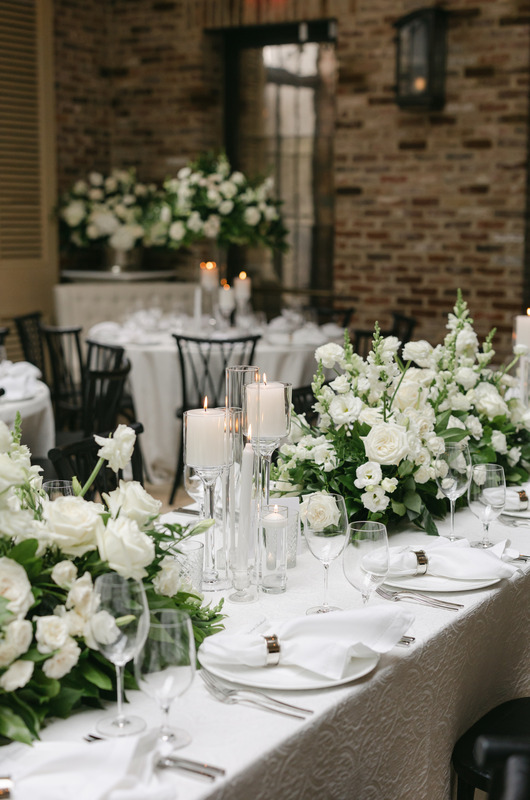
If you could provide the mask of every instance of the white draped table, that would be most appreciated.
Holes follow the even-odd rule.
[[[481,715],[499,702],[530,693],[530,563],[521,563],[521,571],[491,588],[444,595],[465,605],[458,613],[406,603],[416,617],[408,633],[416,638],[411,648],[396,647],[382,658],[373,673],[350,684],[325,690],[279,693],[292,702],[314,709],[313,717],[302,721],[243,706],[220,704],[208,694],[198,674],[190,690],[171,709],[172,722],[189,730],[193,742],[179,753],[226,768],[226,777],[209,786],[175,771],[160,773],[160,780],[174,784],[179,800],[399,800],[450,800],[452,788],[450,757],[456,739]],[[264,618],[301,616],[321,593],[323,566],[306,551],[298,556],[297,567],[288,571],[288,590],[282,596],[261,596],[256,604],[241,606],[226,602],[227,630]],[[87,711],[51,725],[42,734],[46,741],[79,741],[94,729],[102,711]],[[340,563],[334,562],[330,571],[330,601],[344,608],[360,606],[360,598],[343,577]],[[507,528],[498,523],[491,526],[494,540],[508,538],[523,554],[530,551],[530,528]],[[12,744],[0,752],[0,774],[16,773],[16,762],[32,758],[30,747]],[[131,710],[144,715],[151,727],[159,723],[159,714],[152,702],[138,693],[131,693]],[[474,540],[480,534],[480,524],[467,510],[457,514],[457,531]],[[393,537],[392,544],[410,542],[428,544],[431,539],[418,532],[406,531]],[[79,771],[79,786],[90,781],[90,775]],[[15,800],[31,800],[22,793],[13,795]],[[369,603],[386,603],[376,595]],[[87,746],[105,748],[105,742]],[[62,794],[55,794],[53,800],[63,800]],[[38,800],[52,800],[44,795]]]
[[[33,456],[37,458],[46,458],[49,450],[55,446],[55,426],[53,410],[48,386],[41,381],[36,381],[34,395],[28,398],[17,400],[10,400],[5,396],[0,396],[0,419],[12,429],[14,425],[17,412],[20,412],[22,420],[22,443],[28,446]]]

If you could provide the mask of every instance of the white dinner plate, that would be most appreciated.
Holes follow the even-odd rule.
[[[432,592],[455,592],[470,591],[491,586],[500,582],[500,578],[495,578],[476,580],[470,580],[458,579],[429,575],[403,577],[387,578],[384,583],[389,586],[402,589],[411,589],[419,591]]]
[[[522,519],[530,519],[530,510],[520,510],[516,511],[502,510],[502,516],[507,516]]]
[[[198,651],[198,659],[202,666],[214,675],[224,680],[250,687],[263,689],[292,690],[303,690],[320,689],[343,685],[366,675],[376,667],[380,657],[378,653],[365,658],[352,658],[344,676],[339,679],[330,679],[296,666],[282,665],[259,668],[237,665],[220,664],[214,659]]]

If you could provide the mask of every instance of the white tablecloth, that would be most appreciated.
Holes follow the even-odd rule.
[[[282,693],[286,699],[315,710],[314,717],[302,721],[243,706],[221,704],[208,695],[198,674],[190,690],[171,709],[172,722],[190,731],[193,742],[179,753],[227,768],[227,776],[210,786],[176,772],[164,772],[164,780],[174,781],[179,800],[346,800],[448,800],[451,796],[451,751],[458,737],[481,715],[499,702],[530,693],[530,563],[521,563],[522,571],[490,588],[441,596],[465,604],[459,613],[406,603],[416,618],[409,632],[417,641],[409,648],[396,647],[382,658],[374,672],[354,683],[326,690]],[[226,602],[226,629],[234,629],[265,616],[270,618],[299,616],[321,595],[323,567],[307,551],[298,556],[297,568],[288,571],[288,592],[279,596],[262,595],[256,604],[242,606]],[[51,725],[42,734],[47,741],[79,741],[93,729],[102,711],[87,711]],[[360,598],[343,577],[340,562],[333,562],[330,571],[330,601],[344,608],[360,607]],[[20,744],[0,749],[0,774],[16,773],[16,759],[31,759],[31,749]],[[529,553],[529,528],[507,528],[495,523],[490,531],[495,540],[510,537],[513,546]],[[159,725],[159,713],[154,704],[138,693],[130,693],[130,710],[143,714],[151,726]],[[480,523],[467,511],[457,514],[457,530],[474,539],[480,535]],[[392,542],[425,542],[425,536],[418,532],[400,533]],[[79,782],[90,781],[90,775],[79,773]],[[375,595],[370,604],[388,602]]]
[[[180,445],[180,422],[176,416],[176,410],[182,402],[177,344],[172,337],[157,344],[125,344],[126,353],[131,363],[130,384],[137,418],[144,426],[145,432],[142,436],[142,450],[149,478],[152,482],[163,482],[171,479],[176,467],[177,455]],[[269,380],[289,382],[295,387],[311,384],[317,365],[314,357],[315,345],[285,344],[275,344],[259,341],[255,352],[254,363]]]
[[[28,446],[33,456],[37,458],[45,458],[49,450],[55,446],[55,427],[53,410],[48,386],[39,380],[36,384],[35,394],[31,397],[23,400],[8,401],[4,396],[0,397],[0,419],[6,423],[9,427],[13,428],[17,412],[20,412],[22,419],[22,443]]]

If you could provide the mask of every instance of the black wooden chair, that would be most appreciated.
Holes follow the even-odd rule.
[[[225,406],[226,382],[226,366],[252,364],[255,347],[261,335],[251,335],[235,338],[209,339],[173,334],[178,348],[182,397],[182,405],[177,411],[177,417],[182,420],[184,411],[203,407],[204,397],[208,397],[208,407]],[[174,497],[182,478],[184,465],[183,436],[181,436],[181,442],[175,475],[170,495],[169,504],[173,503]]]
[[[48,458],[52,463],[59,479],[70,480],[75,476],[83,486],[87,481],[98,461],[98,451],[101,447],[95,441],[92,435],[51,449],[48,453]],[[119,481],[123,476],[122,472],[115,473],[105,464],[99,472],[92,487],[84,497],[91,500],[96,498],[104,492],[109,492],[117,488]],[[131,460],[132,479],[143,484],[144,478],[143,463],[141,449],[138,437],[143,431],[143,425],[139,423],[133,423],[129,426],[136,432],[137,436]],[[109,432],[99,434],[103,436],[108,436]]]
[[[313,405],[316,402],[311,384],[307,386],[292,388],[292,403],[294,410],[297,414],[304,414],[307,421],[310,425],[315,425],[318,420],[319,414],[314,410]]]
[[[37,366],[41,372],[43,380],[47,382],[47,377],[42,333],[41,328],[42,313],[38,311],[14,317],[14,320],[17,330],[25,360]]]
[[[125,356],[125,349],[121,346],[101,343],[87,338],[85,341],[86,346],[85,367],[87,371],[93,370],[97,371],[104,370],[117,370],[124,366],[127,360]],[[127,386],[125,385],[120,402],[119,415],[124,417],[128,423],[136,421],[136,416],[133,399]]]
[[[51,374],[51,393],[55,416],[56,431],[76,431],[81,429],[83,412],[84,376],[85,372],[80,339],[82,327],[60,327],[41,324],[40,329],[47,347]]]
[[[102,431],[114,430],[118,423],[122,399],[126,383],[131,367],[130,362],[126,359],[122,366],[113,369],[101,370],[89,370],[85,373],[82,422],[82,429],[84,437]]]
[[[489,761],[477,759],[476,749],[478,740],[482,737],[530,737],[530,696],[507,701],[493,708],[484,715],[470,728],[462,735],[455,745],[452,756],[452,763],[457,775],[457,800],[473,800],[476,788],[486,792],[491,790],[494,769]]]
[[[365,360],[372,348],[372,341],[374,333],[373,330],[363,329],[355,329],[353,332],[353,338],[352,345],[354,352]]]
[[[475,756],[480,766],[490,768],[493,774],[489,794],[489,800],[528,800],[530,796],[530,737],[480,736],[475,746]]]

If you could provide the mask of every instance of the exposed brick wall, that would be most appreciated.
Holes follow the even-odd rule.
[[[447,104],[441,113],[412,113],[399,110],[394,102],[394,20],[423,4],[420,0],[216,0],[88,0],[56,0],[56,49],[59,182],[62,188],[89,168],[136,164],[142,178],[159,180],[178,169],[189,157],[222,143],[222,62],[216,38],[204,33],[206,27],[337,17],[339,74],[335,150],[335,254],[334,277],[336,291],[357,296],[356,325],[369,327],[377,317],[385,328],[396,307],[419,318],[416,336],[436,342],[443,338],[446,316],[461,286],[482,337],[494,324],[498,330],[495,344],[500,358],[508,356],[513,316],[521,311],[523,274],[530,34],[530,4],[509,0],[449,0],[443,5],[450,13],[448,36]]]

